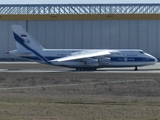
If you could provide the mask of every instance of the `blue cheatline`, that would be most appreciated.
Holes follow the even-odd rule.
[[[32,52],[42,60],[46,63],[51,64],[47,59],[37,52],[25,44],[25,40],[23,39],[15,33],[13,32],[15,40],[21,45],[28,50]]]
[[[150,62],[148,61],[152,62],[156,60],[153,59],[148,59],[141,57],[128,57],[126,61],[125,58],[127,57],[109,57],[111,58],[111,62]],[[26,59],[28,59],[37,61],[41,60],[39,57],[35,56],[19,56]],[[46,56],[44,57],[48,60],[52,60],[60,58],[61,57],[51,56]]]

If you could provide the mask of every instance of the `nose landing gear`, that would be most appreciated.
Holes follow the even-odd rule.
[[[134,70],[137,71],[138,69],[136,66]]]

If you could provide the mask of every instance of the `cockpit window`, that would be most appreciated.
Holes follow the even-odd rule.
[[[141,51],[138,53],[145,54],[143,53],[145,52]]]

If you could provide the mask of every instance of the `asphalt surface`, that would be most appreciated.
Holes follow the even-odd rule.
[[[42,73],[49,72],[57,73],[66,72],[79,72],[83,73],[83,72],[87,73],[85,72],[92,73],[160,73],[160,63],[157,63],[154,65],[139,67],[138,66],[138,71],[134,71],[134,67],[124,68],[103,68],[99,69],[96,71],[77,71],[74,69],[67,68],[63,67],[51,66],[42,65],[38,63],[32,62],[0,62],[0,72],[33,72],[31,73],[38,72]],[[35,66],[45,66],[43,67],[33,67]],[[25,67],[25,65],[27,66],[31,66],[29,67]],[[16,66],[21,66],[19,67]]]

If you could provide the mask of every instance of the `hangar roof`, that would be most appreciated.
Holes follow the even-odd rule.
[[[160,4],[17,4],[0,4],[0,14],[8,15],[17,14],[17,15],[22,14],[28,15],[37,14],[160,14]]]

